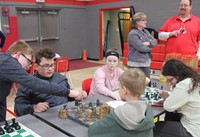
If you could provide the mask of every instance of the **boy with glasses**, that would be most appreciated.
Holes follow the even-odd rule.
[[[21,85],[20,85],[18,89],[15,101],[15,113],[19,116],[27,114],[31,114],[34,112],[41,112],[45,111],[50,107],[52,107],[63,104],[68,102],[68,100],[66,97],[62,96],[49,95],[45,93],[41,92],[37,92],[33,90],[28,87]],[[79,93],[79,91],[77,90],[70,90],[70,85],[68,83],[67,78],[62,75],[56,72],[54,72],[55,63],[54,62],[55,52],[51,49],[47,47],[41,49],[37,52],[35,56],[36,59],[35,63],[36,73],[33,75],[41,79],[51,82],[59,84],[60,86],[64,86],[68,88],[71,94],[71,92]]]
[[[33,49],[24,41],[20,40],[12,44],[7,51],[7,53],[0,52],[0,103],[0,122],[5,121],[6,119],[6,98],[9,94],[12,86],[12,83],[18,83],[28,87],[36,91],[43,92],[44,92],[48,94],[52,94],[60,96],[64,96],[66,97],[70,94],[70,90],[66,86],[62,86],[56,83],[51,83],[48,81],[42,80],[29,74],[24,70],[30,66],[29,60],[31,61],[33,57]],[[72,96],[79,96],[79,93],[75,93],[77,94]]]

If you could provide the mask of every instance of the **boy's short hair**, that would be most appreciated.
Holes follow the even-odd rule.
[[[31,48],[29,44],[22,40],[20,40],[15,42],[8,48],[7,52],[11,54],[14,54],[20,51],[21,52],[24,54],[29,55],[31,55],[32,59],[34,54],[34,53],[32,48]]]
[[[139,69],[135,68],[131,68],[131,69],[126,70],[128,71],[123,72],[119,78],[119,81],[121,85],[122,86],[126,87],[130,92],[133,96],[137,95],[141,96],[144,92],[146,84],[146,77],[144,73],[145,72],[143,72]]]
[[[42,47],[44,48],[40,48],[40,49],[37,53],[36,51],[35,58],[35,62],[38,64],[40,64],[42,56],[43,57],[47,59],[53,59],[55,57],[55,53],[54,50],[48,47]]]

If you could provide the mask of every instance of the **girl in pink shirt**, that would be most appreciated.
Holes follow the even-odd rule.
[[[120,100],[120,97],[118,91],[119,87],[118,82],[119,77],[123,72],[123,70],[116,66],[118,66],[119,57],[119,53],[115,50],[108,50],[106,53],[105,58],[106,56],[106,65],[102,66],[103,67],[98,68],[94,74],[93,79],[91,85],[90,95],[101,94],[112,97],[113,98],[117,100]]]

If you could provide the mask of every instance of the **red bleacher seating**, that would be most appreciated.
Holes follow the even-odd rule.
[[[163,60],[164,62],[166,58],[165,43],[166,42],[158,40],[158,42],[157,46],[155,46],[152,50],[152,61],[150,67],[152,69],[161,70],[163,65]],[[128,48],[128,43],[124,43],[124,47],[123,54],[124,55],[122,59],[123,64],[126,65],[127,65]],[[200,60],[198,63],[198,72],[200,72]]]

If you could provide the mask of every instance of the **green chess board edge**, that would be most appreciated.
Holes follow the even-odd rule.
[[[5,134],[0,136],[1,137],[42,137],[27,127],[22,124],[23,123],[18,122],[21,128],[22,129],[16,130],[13,128],[15,130],[13,132],[9,133],[8,134],[4,128],[4,124],[3,126],[0,126],[4,129],[5,133]]]

